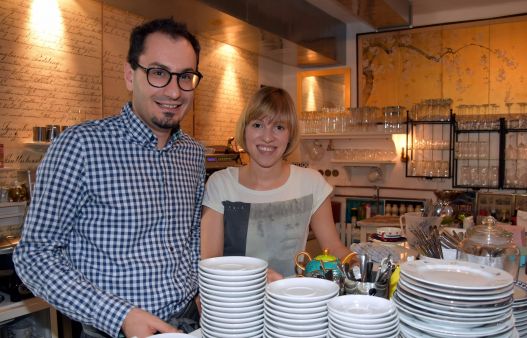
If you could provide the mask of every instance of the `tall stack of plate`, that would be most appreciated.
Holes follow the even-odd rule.
[[[396,292],[392,299],[398,310],[401,323],[401,334],[405,337],[411,338],[418,337],[439,337],[444,338],[457,337],[501,337],[505,338],[517,337],[512,310],[513,279],[510,274],[500,269],[473,263],[461,261],[427,260],[420,260],[401,264],[400,277]]]
[[[264,301],[266,281],[267,262],[257,258],[234,256],[208,258],[199,262],[199,282],[202,307],[201,322],[201,330],[204,338],[240,338],[262,337],[264,318]]]
[[[515,284],[513,296],[513,313],[515,320],[515,325],[520,337],[527,337],[527,284],[520,281],[516,281]]]
[[[363,295],[347,295],[331,300],[328,304],[328,315],[329,321],[328,338],[339,338],[343,337],[352,338],[372,337],[395,338],[399,336],[399,321],[397,312],[394,304],[387,299]]]
[[[290,278],[277,281],[269,284],[266,289],[264,337],[273,338],[300,337],[321,338],[325,338],[327,334],[328,323],[327,312],[327,303],[339,294],[339,286],[332,281],[315,278],[303,277],[301,278]]]

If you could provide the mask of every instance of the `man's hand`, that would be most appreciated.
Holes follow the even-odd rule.
[[[199,294],[197,296],[196,294],[195,300],[194,298],[200,317],[202,313],[202,307],[200,298]]]
[[[164,333],[181,332],[174,327],[163,321],[159,318],[148,312],[138,308],[133,308],[125,318],[122,326],[122,330],[126,337],[134,337],[143,338],[159,333]]]

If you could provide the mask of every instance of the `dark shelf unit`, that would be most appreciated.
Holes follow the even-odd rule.
[[[527,190],[527,128],[508,128],[505,121],[502,121],[502,139],[503,165],[503,182],[502,186],[504,189],[521,190]],[[516,152],[516,156],[511,156],[511,148]],[[513,178],[510,174],[514,174]]]
[[[488,189],[527,190],[527,128],[508,128],[506,118],[499,118],[499,121],[493,129],[479,129],[469,130],[459,129],[459,125],[455,124],[454,130],[456,150],[454,155],[453,168],[454,173],[453,180],[453,187],[459,188]],[[479,147],[473,158],[459,158],[459,151],[460,145],[464,142],[487,142],[487,153],[483,156],[483,147]],[[473,176],[470,179],[471,183],[467,184],[467,166],[473,173],[476,168],[480,175],[478,181],[474,182]],[[480,173],[482,168],[488,168],[487,174],[488,180],[487,184],[483,184],[485,175]]]
[[[459,120],[454,123],[455,147],[453,157],[453,187],[459,188],[476,189],[500,189],[503,185],[503,156],[501,144],[502,144],[504,119],[500,118],[492,128],[478,129],[461,129]]]
[[[406,140],[407,158],[405,170],[406,177],[433,179],[447,179],[452,178],[453,131],[453,123],[454,117],[451,112],[448,120],[412,120],[407,113],[406,134]]]

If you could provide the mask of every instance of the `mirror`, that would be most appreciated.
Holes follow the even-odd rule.
[[[319,70],[302,71],[297,73],[297,109],[299,113],[303,111],[320,111],[324,108],[335,108],[342,107],[349,108],[351,103],[350,94],[351,69],[348,67],[343,67],[339,68]]]

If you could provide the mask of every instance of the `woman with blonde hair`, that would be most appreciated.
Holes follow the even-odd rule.
[[[295,150],[299,140],[298,122],[294,104],[289,94],[283,89],[271,87],[263,87],[254,94],[247,104],[237,123],[236,138],[238,145],[247,151],[251,161],[243,167],[231,167],[214,173],[207,181],[201,225],[201,252],[202,258],[233,255],[259,257],[269,262],[268,280],[271,281],[295,274],[294,255],[305,248],[310,224],[322,248],[327,248],[337,257],[343,258],[351,253],[342,243],[338,237],[332,215],[330,196],[332,188],[317,171],[289,164],[285,158]]]

